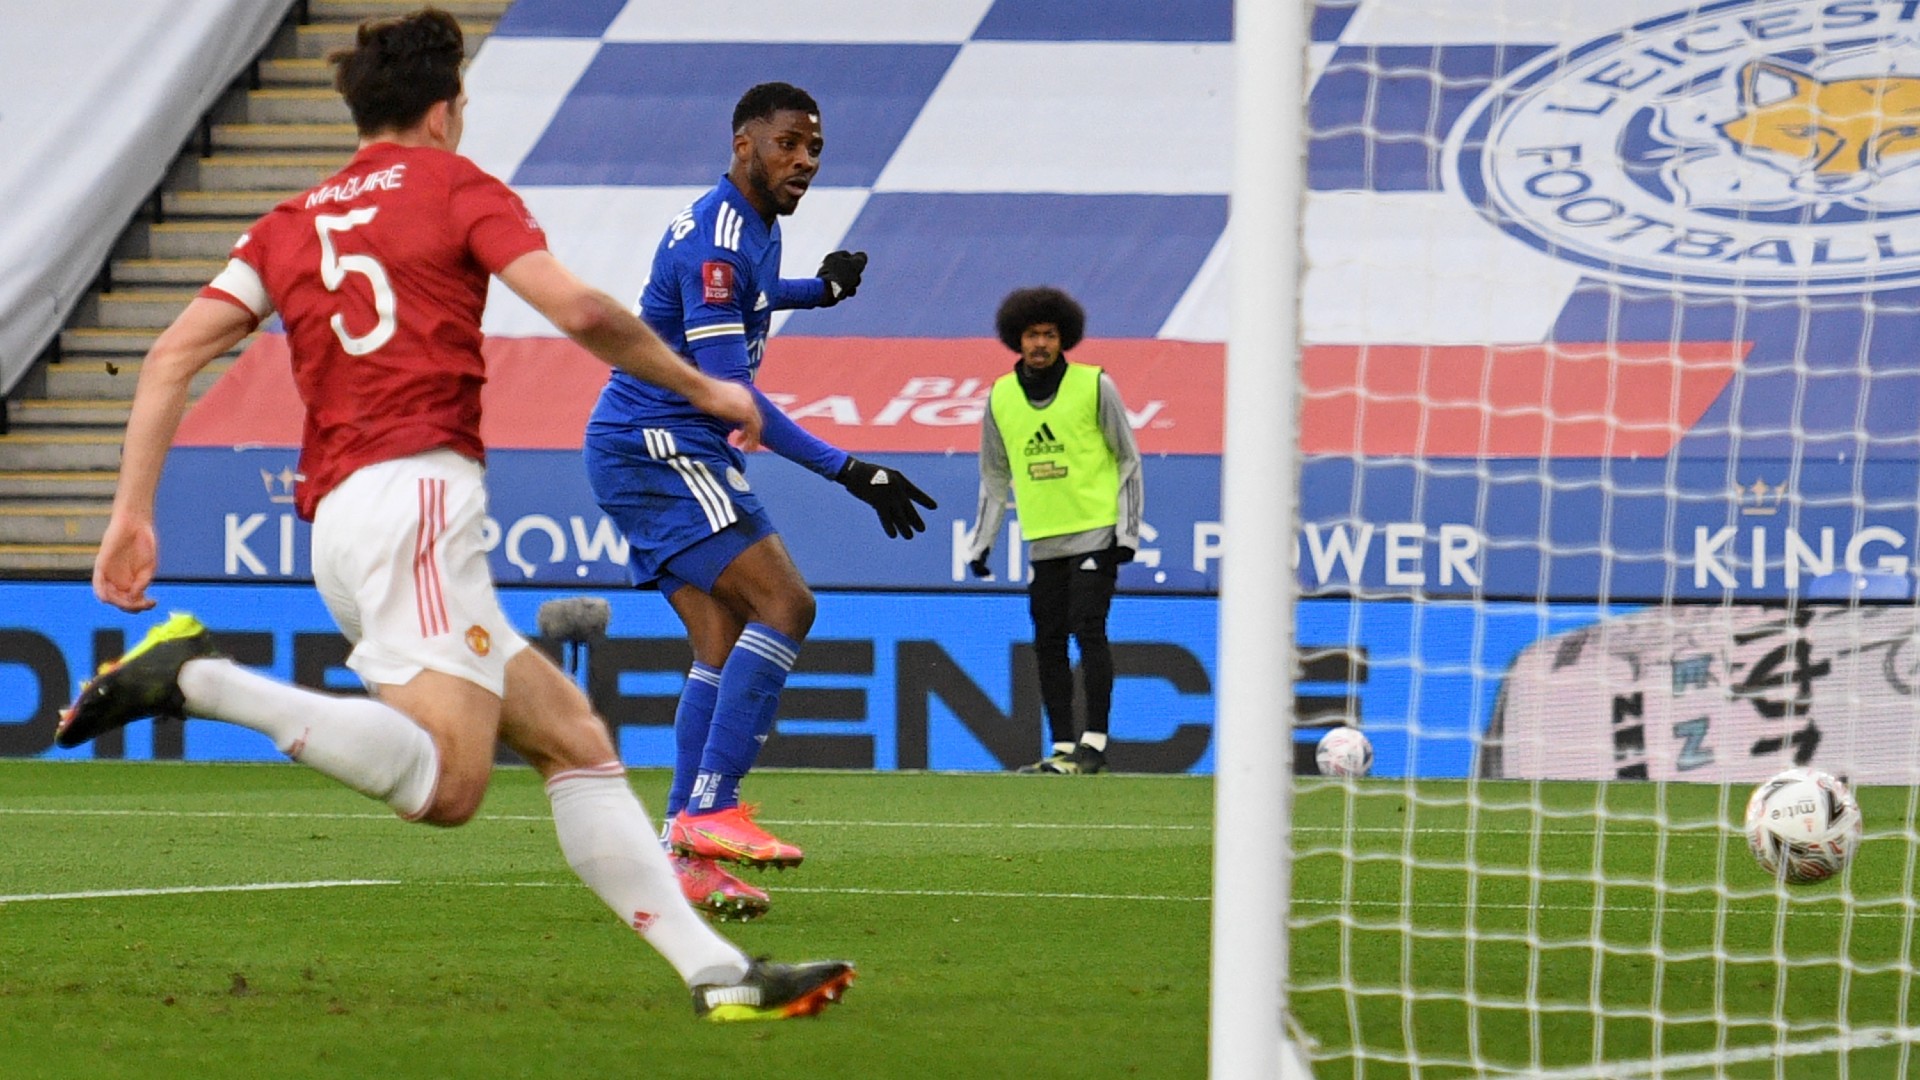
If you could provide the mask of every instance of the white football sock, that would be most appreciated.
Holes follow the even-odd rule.
[[[1108,733],[1088,731],[1081,735],[1080,742],[1096,751],[1104,753],[1108,740]]]
[[[415,819],[426,810],[434,793],[439,767],[438,752],[429,734],[402,713],[371,698],[340,697],[282,683],[219,657],[189,660],[181,667],[178,683],[190,713],[235,724],[267,735],[284,754],[362,793],[384,801],[404,818]]]
[[[685,901],[678,881],[619,762],[558,773],[546,783],[561,848],[573,871],[619,916],[642,935],[676,969],[689,986],[738,983],[747,972],[747,957],[713,930]]]

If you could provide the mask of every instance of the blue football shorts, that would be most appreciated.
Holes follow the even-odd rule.
[[[584,446],[585,465],[596,500],[629,543],[628,571],[636,587],[658,587],[665,595],[688,583],[710,594],[719,575],[743,550],[776,531],[744,474],[745,456],[719,432],[700,425],[647,427],[594,423],[588,425]]]

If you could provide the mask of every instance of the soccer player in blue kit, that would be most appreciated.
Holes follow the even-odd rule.
[[[636,587],[658,587],[687,628],[695,657],[675,715],[676,763],[667,808],[667,839],[688,901],[716,916],[749,919],[767,911],[767,894],[728,873],[719,863],[783,868],[801,863],[804,852],[762,830],[739,800],[739,787],[773,725],[781,691],[815,615],[815,601],[745,476],[745,456],[728,442],[728,429],[673,393],[619,373],[604,388],[585,432],[585,461],[597,501],[630,542],[629,570]],[[793,212],[817,173],[823,140],[818,104],[803,89],[772,81],[749,88],[734,109],[731,165],[718,184],[674,218],[659,245],[640,302],[641,317],[674,349],[709,375],[753,386],[775,310],[831,306],[855,294],[866,262],[866,254],[837,251],[826,256],[816,278],[782,279],[779,217]],[[915,505],[933,510],[938,504],[899,473],[860,460],[806,433],[754,388],[764,421],[763,446],[837,483],[874,508],[888,537],[910,538],[927,527]]]

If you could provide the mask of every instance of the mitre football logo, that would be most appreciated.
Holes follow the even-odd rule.
[[[1580,264],[1596,275],[1651,286],[1720,291],[1852,291],[1911,286],[1920,272],[1920,4],[1894,0],[1725,0],[1644,22],[1603,38],[1542,55],[1479,100],[1450,136],[1448,175],[1500,228],[1551,254]]]

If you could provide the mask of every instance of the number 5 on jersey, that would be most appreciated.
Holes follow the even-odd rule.
[[[378,213],[378,207],[365,207],[339,215],[321,215],[314,219],[321,250],[321,275],[324,286],[331,292],[339,291],[350,273],[366,277],[372,291],[377,321],[367,334],[356,336],[348,332],[342,313],[335,312],[328,323],[349,355],[366,355],[387,343],[397,331],[396,300],[388,275],[379,261],[370,255],[358,254],[338,255],[334,249],[331,233],[347,231],[371,222]]]

